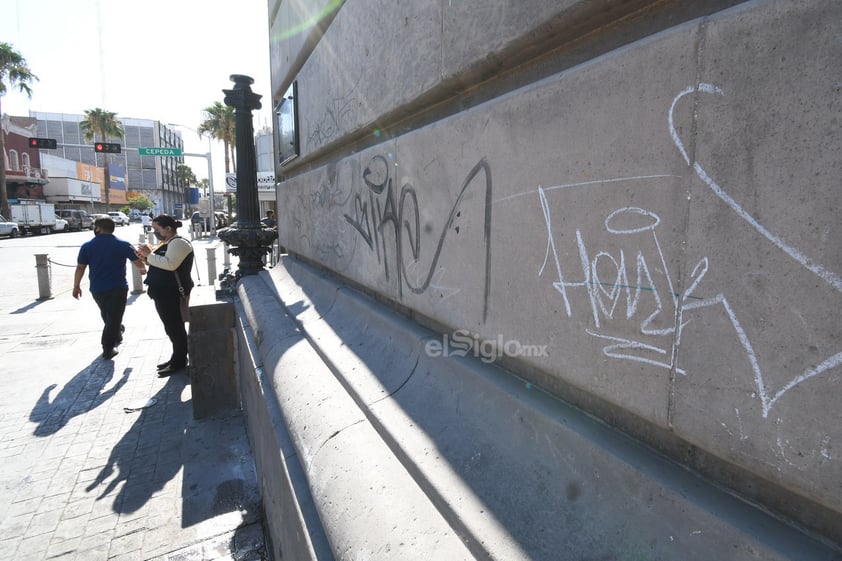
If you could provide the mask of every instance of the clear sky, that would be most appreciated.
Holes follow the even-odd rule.
[[[31,99],[13,89],[0,99],[4,115],[28,116],[30,111],[81,114],[87,109],[100,108],[117,113],[118,117],[148,119],[183,125],[196,129],[203,118],[203,109],[224,98],[223,90],[232,88],[230,74],[244,74],[254,78],[253,90],[262,96],[262,109],[255,113],[255,129],[271,124],[271,105],[267,0],[239,0],[235,2],[221,2],[213,0],[0,0],[0,41],[10,43],[26,60],[39,81],[32,83],[33,95]],[[187,129],[181,129],[186,152],[207,153],[208,140]],[[214,140],[212,152],[215,186],[224,185],[224,165],[222,144]],[[207,164],[203,159],[185,158],[199,178],[207,177]]]

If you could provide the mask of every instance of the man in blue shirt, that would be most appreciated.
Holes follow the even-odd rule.
[[[122,340],[122,321],[127,301],[128,289],[126,274],[126,259],[130,260],[144,274],[146,270],[144,265],[129,242],[116,238],[113,234],[116,225],[111,217],[99,217],[94,224],[95,237],[81,246],[77,259],[73,291],[74,298],[79,299],[82,294],[80,285],[86,269],[90,266],[89,279],[91,293],[100,310],[104,325],[101,337],[104,359],[111,359],[119,353],[115,348]]]

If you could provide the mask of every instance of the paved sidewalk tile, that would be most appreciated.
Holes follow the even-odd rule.
[[[169,344],[152,303],[146,294],[130,295],[125,318],[125,341],[114,360],[103,360],[98,342],[101,326],[98,311],[83,282],[83,298],[76,302],[69,293],[73,272],[54,270],[53,281],[59,284],[53,299],[34,302],[29,279],[11,279],[0,295],[0,314],[9,321],[0,342],[5,361],[3,379],[5,390],[0,401],[0,559],[29,560],[117,560],[234,559],[252,561],[265,558],[258,490],[252,457],[241,412],[214,419],[193,420],[189,378],[184,374],[158,379],[154,366],[169,357]],[[206,242],[195,242],[197,261],[204,259]],[[0,239],[0,248],[10,244]],[[24,238],[7,242],[27,242]]]

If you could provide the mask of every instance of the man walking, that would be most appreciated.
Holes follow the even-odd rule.
[[[104,359],[111,359],[119,353],[115,348],[122,340],[122,321],[127,301],[128,287],[125,262],[129,260],[145,274],[146,268],[129,242],[116,238],[113,234],[116,225],[110,216],[97,218],[94,224],[95,237],[81,246],[77,259],[73,291],[73,297],[79,299],[82,294],[80,285],[86,269],[90,266],[89,276],[91,293],[100,310],[104,326],[101,337]]]
[[[150,216],[146,213],[145,213],[141,215],[141,220],[144,234],[147,234],[151,229],[151,220]]]
[[[268,227],[274,227],[278,224],[275,219],[275,214],[273,210],[268,210],[265,218],[261,220],[262,224]]]

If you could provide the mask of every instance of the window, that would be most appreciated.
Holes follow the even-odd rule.
[[[28,153],[22,151],[21,155],[23,167],[26,171],[27,170],[31,167],[30,156]]]
[[[9,151],[9,156],[10,170],[19,170],[20,168],[18,157],[18,151],[11,149]]]
[[[299,155],[298,118],[296,103],[297,93],[297,82],[293,82],[283,98],[278,104],[276,108],[277,117],[276,132],[278,139],[278,155],[281,167],[291,161]]]

